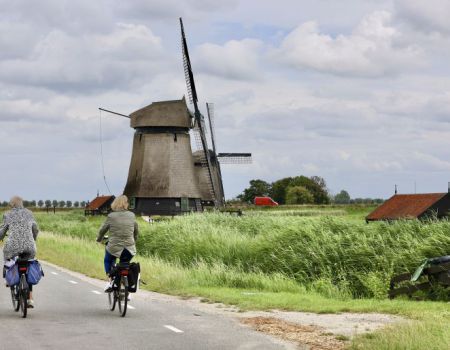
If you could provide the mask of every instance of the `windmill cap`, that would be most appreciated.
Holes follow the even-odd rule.
[[[191,115],[186,104],[184,96],[181,100],[174,100],[155,102],[134,112],[130,116],[131,120],[130,125],[132,128],[151,127],[172,127],[191,128]]]

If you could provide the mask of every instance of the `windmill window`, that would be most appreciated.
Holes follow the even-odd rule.
[[[177,142],[177,135],[178,134],[174,133],[174,142]]]
[[[139,140],[141,143],[142,139],[142,134],[140,134]]]

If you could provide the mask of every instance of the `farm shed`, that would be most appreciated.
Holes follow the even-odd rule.
[[[85,215],[99,215],[108,214],[111,210],[111,204],[115,198],[115,196],[98,196],[89,203],[85,208]]]
[[[423,219],[432,216],[439,218],[447,217],[450,210],[450,193],[432,193],[428,194],[396,194],[390,198],[372,212],[366,217],[366,222],[383,220],[388,221],[402,219]]]

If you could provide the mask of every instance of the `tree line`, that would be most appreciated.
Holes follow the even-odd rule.
[[[59,200],[61,201],[55,200],[23,200],[24,207],[51,208],[83,208],[87,205],[88,201],[75,201],[73,202],[69,200],[65,201]],[[7,207],[10,203],[6,201],[0,202],[0,207]]]
[[[380,204],[384,202],[384,199],[378,198],[351,198],[348,192],[342,189],[339,193],[334,196],[333,201],[334,203],[339,204]]]
[[[250,181],[250,186],[243,191],[237,198],[244,202],[253,202],[255,196],[269,196],[274,200],[280,204],[330,204],[330,198],[329,193],[324,179],[318,176],[307,177],[302,175],[301,176],[291,177],[287,177],[271,183],[258,179]]]
[[[332,195],[328,189],[325,180],[319,176],[307,177],[302,175],[294,177],[287,177],[270,183],[260,179],[251,180],[249,187],[244,190],[242,194],[238,195],[237,199],[243,202],[252,203],[255,197],[260,196],[268,196],[280,204],[328,204],[332,203],[337,204],[379,204],[385,201],[380,198],[373,199],[371,198],[356,198],[352,199],[347,191],[341,190],[337,195]]]

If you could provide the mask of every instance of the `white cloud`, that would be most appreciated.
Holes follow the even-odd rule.
[[[348,76],[373,77],[379,77],[397,73],[411,67],[415,67],[422,62],[421,50],[413,44],[407,42],[400,31],[391,23],[392,17],[390,13],[385,11],[379,11],[366,16],[353,31],[350,35],[339,34],[335,37],[320,32],[317,23],[310,21],[299,26],[286,36],[275,53],[279,60],[297,68],[308,68],[323,72]]]
[[[123,24],[119,23],[111,33],[75,36],[57,29],[52,30],[36,43],[30,55],[14,59],[5,59],[0,62],[0,77],[7,82],[24,85],[34,85],[60,91],[67,90],[112,89],[120,85],[125,86],[150,79],[161,67],[164,63],[162,59],[163,51],[160,38],[153,34],[150,29],[142,25]]]
[[[224,45],[220,45],[209,43],[201,44],[195,51],[195,67],[199,67],[199,72],[204,72],[228,79],[245,80],[249,79],[253,80],[261,78],[261,71],[259,68],[259,59],[263,44],[261,41],[252,39],[245,39],[238,41],[234,40],[226,42]]]
[[[450,34],[450,2],[447,0],[429,0],[425,1],[421,0],[394,0],[396,13],[399,18],[414,26],[415,28],[425,32],[438,32]]]

